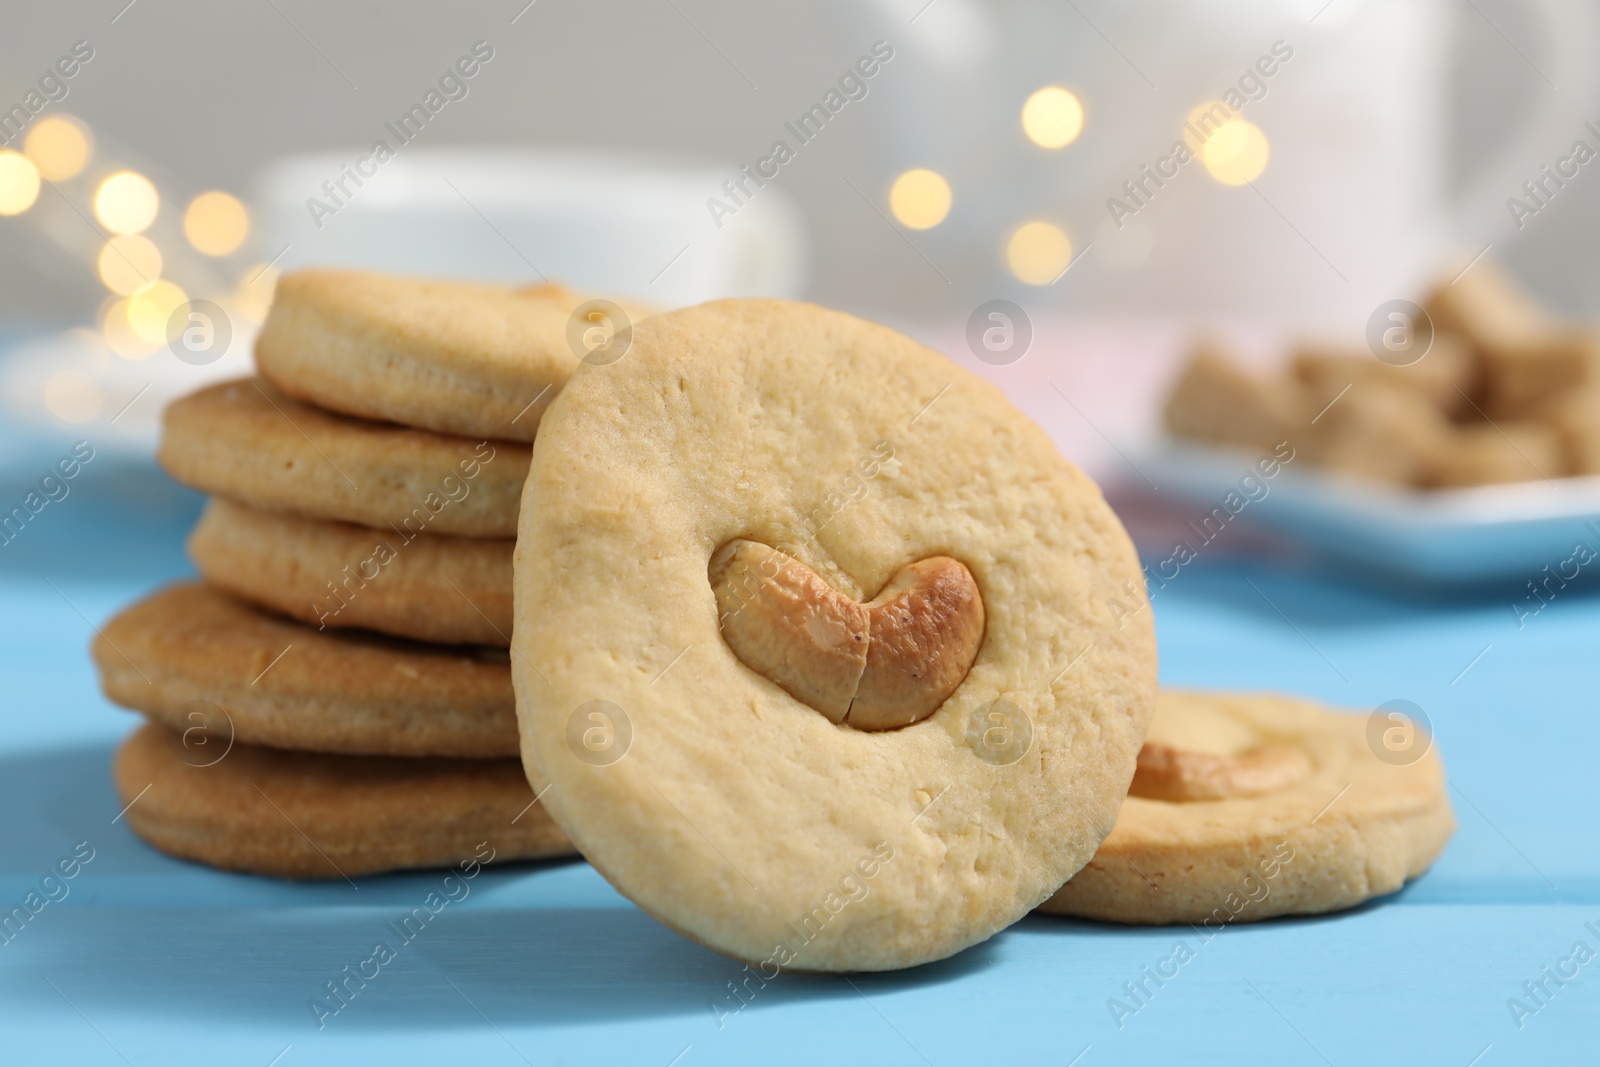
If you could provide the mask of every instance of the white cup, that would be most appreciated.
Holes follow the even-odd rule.
[[[729,218],[713,219],[705,205],[739,169],[650,157],[585,151],[431,150],[402,147],[383,163],[364,150],[286,158],[262,172],[255,195],[264,221],[263,251],[285,269],[316,264],[510,283],[558,280],[580,290],[628,296],[669,308],[730,296],[797,296],[804,285],[806,253],[803,225],[795,205],[779,189],[766,188]]]
[[[957,196],[950,222],[924,239],[949,260],[959,251],[988,267],[987,294],[1006,293],[1084,314],[1168,314],[1184,320],[1258,322],[1299,331],[1313,328],[1356,340],[1375,306],[1417,292],[1492,242],[1497,249],[1517,232],[1505,203],[1580,138],[1596,143],[1583,124],[1600,104],[1600,7],[1592,0],[1513,0],[1532,28],[1527,41],[1497,43],[1510,63],[1528,62],[1534,87],[1505,136],[1484,135],[1467,182],[1451,182],[1445,137],[1452,115],[1447,66],[1458,22],[1501,18],[1502,11],[1447,0],[1210,0],[1153,11],[1140,4],[1065,5],[1046,0],[993,4],[975,0],[833,0],[856,40],[886,37],[901,53],[875,90],[870,113],[879,125],[890,167],[929,166],[944,172]],[[1252,77],[1240,115],[1265,131],[1271,158],[1253,187],[1224,187],[1193,162],[1152,192],[1147,204],[1126,199],[1125,184],[1172,150],[1190,110],[1242,84]],[[1000,248],[1009,229],[1034,216],[1061,224],[1084,259],[1054,288],[1020,289],[1004,276]],[[1018,111],[1030,92],[1056,81],[1080,94],[1087,117],[1079,140],[1056,154],[1037,151],[1022,136]],[[1133,219],[1112,210],[1113,197],[1141,207]]]

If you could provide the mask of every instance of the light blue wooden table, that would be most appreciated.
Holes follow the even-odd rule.
[[[48,868],[86,841],[94,859],[0,951],[0,1060],[6,1063],[303,1065],[344,1063],[900,1064],[1471,1064],[1600,1063],[1600,960],[1559,984],[1544,977],[1581,942],[1600,953],[1600,892],[1596,792],[1600,785],[1600,598],[1574,587],[1519,631],[1508,605],[1517,590],[1430,599],[1218,557],[1199,561],[1155,601],[1166,684],[1290,689],[1359,709],[1408,698],[1430,714],[1454,784],[1460,831],[1432,873],[1395,896],[1340,916],[1232,927],[1205,945],[1188,928],[1136,930],[1034,917],[956,958],[908,973],[850,978],[785,976],[720,1026],[710,1007],[739,966],[654,924],[580,862],[490,870],[320,1030],[307,1002],[436,885],[430,872],[309,886],[227,875],[168,859],[140,844],[120,821],[107,767],[114,746],[136,721],[101,698],[84,651],[94,625],[153,584],[187,572],[180,540],[199,502],[147,470],[99,466],[0,553],[0,701],[0,906],[19,905]],[[1119,1029],[1106,1002],[1182,939],[1195,956]],[[1541,980],[1551,994],[1518,1025],[1507,1003]]]

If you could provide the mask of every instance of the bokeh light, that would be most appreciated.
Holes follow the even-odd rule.
[[[239,200],[226,192],[213,191],[199,194],[189,205],[183,219],[184,232],[193,247],[204,254],[214,256],[226,256],[240,247],[248,234],[250,226],[248,212]]]
[[[234,297],[238,310],[249,320],[258,323],[264,320],[273,299],[276,283],[280,273],[279,268],[256,263],[240,274]]]
[[[1018,227],[1011,236],[1006,246],[1006,259],[1009,268],[1015,277],[1029,285],[1047,285],[1054,281],[1072,261],[1072,244],[1064,230],[1054,224],[1041,220],[1032,220]]]
[[[64,115],[43,118],[29,130],[24,143],[24,154],[32,161],[43,178],[53,182],[67,181],[81,173],[92,155],[92,142],[86,127],[75,119]]]
[[[160,278],[163,262],[159,249],[145,237],[137,235],[122,235],[114,237],[103,246],[98,259],[99,276],[109,290],[122,295],[131,295],[140,292]]]
[[[40,176],[33,163],[23,155],[13,150],[2,150],[0,154],[0,216],[9,216],[19,214],[32,206],[38,197],[40,189]]]
[[[911,229],[922,230],[936,226],[948,216],[952,201],[951,189],[944,177],[931,170],[919,168],[905,171],[894,182],[890,191],[890,205],[892,213],[899,222]]]
[[[50,376],[45,383],[43,393],[45,407],[56,417],[69,423],[81,423],[86,422],[98,415],[103,405],[103,393],[95,379],[80,371],[72,370],[61,370]]]
[[[188,300],[187,294],[171,281],[161,280],[155,282],[143,291],[129,298],[126,312],[127,320],[135,335],[146,342],[161,344],[167,340],[167,325],[173,313]]]
[[[1212,100],[1196,106],[1187,114],[1182,131],[1183,140],[1192,153],[1198,156],[1209,138],[1236,114],[1234,109],[1222,101]]]
[[[1235,117],[1224,124],[1205,142],[1199,156],[1207,171],[1218,181],[1231,186],[1243,185],[1256,179],[1265,170],[1270,152],[1266,136],[1256,125]]]
[[[117,356],[129,360],[142,360],[157,350],[160,344],[146,340],[135,333],[128,316],[130,299],[122,298],[107,303],[101,318],[101,327],[105,343]]]
[[[1072,143],[1082,130],[1084,115],[1081,103],[1073,93],[1058,86],[1047,86],[1036,91],[1028,97],[1022,109],[1021,120],[1025,134],[1034,143],[1047,149],[1058,149]]]
[[[105,227],[118,234],[136,234],[148,228],[154,220],[159,209],[159,199],[156,189],[148,179],[134,171],[122,171],[108,177],[100,186],[95,196],[94,209],[96,216]]]

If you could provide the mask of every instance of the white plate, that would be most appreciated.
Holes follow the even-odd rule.
[[[1272,479],[1259,479],[1256,453],[1167,441],[1132,452],[1132,460],[1163,495],[1170,493],[1200,506],[1207,515],[1235,492],[1234,502],[1248,497],[1239,482],[1253,472],[1267,489],[1251,488],[1256,498],[1241,506],[1239,514],[1312,549],[1373,568],[1439,583],[1463,583],[1516,576],[1540,583],[1551,574],[1570,580],[1584,563],[1600,555],[1600,476],[1437,491],[1408,490],[1334,475],[1295,464],[1284,466]]]

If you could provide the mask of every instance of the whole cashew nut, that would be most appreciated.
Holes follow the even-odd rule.
[[[836,723],[870,731],[894,729],[915,723],[936,711],[964,679],[982,642],[985,620],[982,598],[971,572],[957,560],[941,556],[917,561],[901,569],[872,601],[862,604],[834,589],[805,564],[767,545],[737,538],[720,548],[711,560],[708,573],[716,597],[724,638],[739,660]]]

